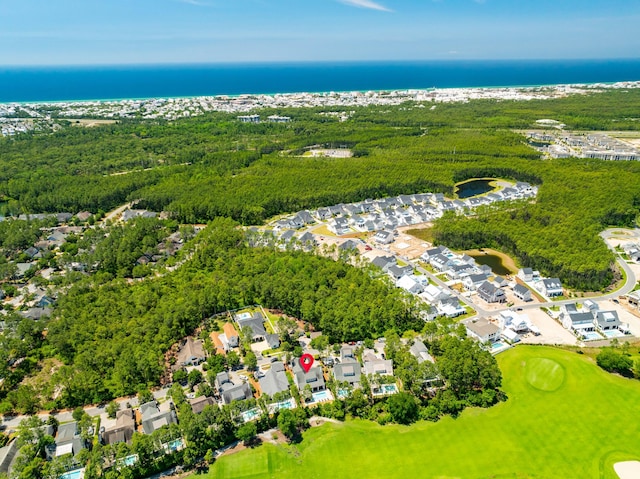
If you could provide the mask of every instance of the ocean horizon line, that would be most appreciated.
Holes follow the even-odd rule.
[[[640,61],[640,56],[631,57],[555,58],[444,58],[422,59],[405,59],[399,60],[395,59],[369,60],[286,60],[264,61],[256,60],[184,62],[169,62],[93,63],[37,64],[9,64],[0,66],[0,71],[18,69],[74,69],[113,68],[180,67],[243,66],[253,67],[261,66],[332,65],[360,65],[393,64],[447,63],[529,63],[533,62],[550,63],[567,62],[571,63],[588,62],[631,62]]]
[[[577,59],[573,60],[448,60],[332,62],[317,62],[197,64],[90,66],[0,67],[0,103],[50,103],[122,101],[160,98],[237,97],[242,95],[315,94],[355,92],[373,92],[467,88],[537,88],[565,85],[613,84],[619,82],[640,80],[640,59],[609,59],[595,60]]]

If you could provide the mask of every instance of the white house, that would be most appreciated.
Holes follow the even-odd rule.
[[[536,283],[537,288],[548,298],[561,296],[564,294],[561,282],[558,278],[547,278],[540,281]]]
[[[531,291],[526,287],[522,285],[518,284],[516,284],[513,288],[513,292],[515,297],[521,300],[526,302],[531,301]]]
[[[397,281],[396,286],[405,290],[413,294],[420,294],[423,290],[423,286],[418,282],[414,276],[410,275],[403,276]]]
[[[486,319],[483,318],[466,322],[465,325],[467,331],[467,335],[474,338],[482,343],[495,342],[500,336],[500,328],[495,324],[490,322]]]

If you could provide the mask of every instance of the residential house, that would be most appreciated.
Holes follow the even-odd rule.
[[[515,297],[521,300],[526,302],[531,301],[532,297],[531,292],[528,288],[520,284],[516,284],[513,288],[513,292]]]
[[[398,280],[405,275],[409,275],[413,274],[413,267],[409,265],[404,266],[392,265],[387,270],[387,272],[393,279]]]
[[[533,272],[532,268],[523,268],[519,270],[518,275],[519,278],[526,282],[529,282],[533,280]]]
[[[548,279],[543,279],[536,284],[539,289],[545,296],[549,298],[561,296],[564,294],[561,282],[558,278],[546,278]]]
[[[264,327],[264,318],[260,312],[256,312],[252,314],[247,313],[236,316],[236,321],[241,331],[244,331],[245,328],[249,328],[252,342],[264,341],[267,333]]]
[[[284,364],[280,361],[277,361],[273,363],[272,362],[270,370],[266,371],[263,377],[258,380],[263,394],[273,396],[277,393],[287,391],[289,390],[289,385],[285,370]]]
[[[386,245],[392,243],[394,240],[394,235],[393,231],[386,231],[382,230],[384,231],[377,231],[373,237],[374,241],[380,244]]]
[[[192,366],[200,364],[207,358],[204,350],[203,344],[201,340],[195,340],[191,337],[189,337],[178,353],[177,358],[177,364],[181,366]]]
[[[591,332],[595,331],[594,316],[588,312],[576,312],[564,315],[563,314],[562,326],[571,331],[581,338],[585,332]]]
[[[424,289],[421,283],[417,281],[415,277],[408,275],[403,276],[397,281],[396,286],[405,290],[410,293],[415,294],[420,294]]]
[[[215,332],[211,332],[210,335],[210,339],[212,343],[216,350],[215,354],[226,355],[227,349],[227,348],[221,338],[222,334]]]
[[[372,260],[372,264],[382,269],[383,272],[387,272],[389,267],[396,265],[396,259],[392,256],[378,256]]]
[[[250,385],[245,382],[238,384],[233,383],[227,372],[221,372],[216,376],[215,383],[224,404],[229,404],[234,401],[241,401],[253,397]]]
[[[270,349],[276,349],[280,347],[280,337],[276,334],[265,334],[265,339]]]
[[[336,382],[347,382],[353,387],[358,387],[360,383],[361,371],[360,364],[354,359],[350,358],[334,365],[333,371]]]
[[[472,337],[482,343],[494,342],[499,339],[501,330],[496,324],[490,322],[485,318],[468,321],[464,323],[467,331],[468,336]]]
[[[502,303],[506,302],[506,296],[503,290],[497,287],[493,284],[488,281],[484,281],[477,289],[478,296],[485,301],[489,303]]]
[[[101,433],[100,440],[102,444],[107,445],[123,442],[130,444],[132,436],[136,429],[134,409],[128,408],[116,412],[116,425],[110,428]]]
[[[192,410],[193,414],[200,414],[207,406],[211,406],[216,405],[216,401],[213,398],[205,396],[200,396],[189,400]]]
[[[448,269],[453,263],[451,259],[441,254],[429,257],[429,261],[432,267],[438,271],[442,272]]]
[[[322,368],[318,366],[313,366],[305,373],[297,360],[292,369],[294,378],[294,382],[299,391],[303,391],[306,386],[309,385],[312,392],[318,392],[326,389],[325,381],[323,375]]]
[[[156,401],[155,400],[145,403],[140,406],[140,410],[142,421],[142,429],[145,434],[150,434],[164,426],[177,423],[177,417],[174,409],[170,409],[167,411],[161,412]]]
[[[482,284],[487,281],[488,277],[485,273],[478,273],[474,274],[470,274],[466,276],[462,279],[462,283],[466,290],[470,291],[474,291]]]
[[[354,251],[358,252],[358,243],[350,239],[346,241],[345,241],[338,246],[339,251]]]
[[[419,364],[425,361],[432,362],[433,364],[434,360],[433,357],[430,355],[426,346],[423,342],[419,340],[415,340],[411,346],[409,351],[417,360]]]
[[[364,362],[364,373],[372,376],[376,375],[385,376],[393,376],[394,372],[392,362],[393,361],[379,358],[367,358]]]
[[[46,448],[46,452],[47,458],[51,459],[69,454],[75,457],[79,452],[87,447],[87,442],[81,437],[77,422],[74,422],[63,424],[59,426],[55,439],[55,443]]]
[[[616,311],[598,311],[595,315],[595,319],[596,329],[601,332],[616,330],[619,330],[621,322]]]
[[[239,346],[239,335],[232,323],[226,322],[223,326],[223,330],[225,338],[229,348],[235,348]]]
[[[333,220],[329,223],[328,228],[331,232],[339,236],[342,235],[347,234],[351,231],[347,219],[342,217],[338,217]]]

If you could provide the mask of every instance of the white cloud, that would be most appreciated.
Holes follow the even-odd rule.
[[[338,0],[342,3],[352,6],[360,8],[372,9],[375,10],[388,12],[392,12],[392,10],[378,3],[371,0]]]

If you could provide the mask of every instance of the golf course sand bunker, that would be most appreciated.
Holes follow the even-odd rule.
[[[529,384],[536,389],[549,392],[554,391],[561,387],[565,379],[565,370],[560,364],[553,360],[545,358],[532,358],[526,361],[525,372],[526,379]]]
[[[614,464],[614,469],[620,479],[635,479],[640,478],[640,461],[626,461]]]

